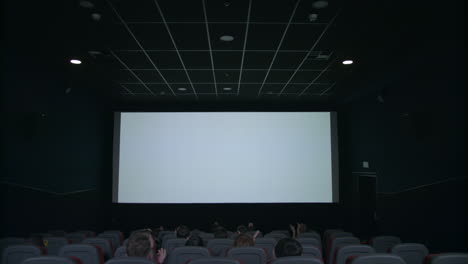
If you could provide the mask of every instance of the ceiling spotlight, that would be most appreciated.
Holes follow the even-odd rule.
[[[76,59],[72,59],[71,58],[70,63],[75,64],[77,65],[82,63],[80,60]]]
[[[183,87],[181,87],[176,90],[182,91],[186,91],[187,89]]]
[[[79,2],[79,5],[84,8],[90,8],[88,9],[94,8],[94,4],[92,2],[83,0]]]
[[[328,5],[328,1],[320,0],[318,1],[316,1],[312,3],[313,8],[319,9],[326,8]]]
[[[91,18],[95,21],[99,21],[101,18],[101,14],[97,13],[93,13],[92,15],[91,13]]]
[[[220,37],[220,39],[221,41],[230,42],[234,40],[234,37],[229,35],[224,35]]]
[[[345,65],[349,65],[353,64],[353,61],[352,60],[345,60],[341,63]]]
[[[309,21],[310,22],[315,22],[317,20],[318,16],[318,14],[312,13],[311,15],[310,13],[308,17]]]
[[[233,89],[230,87],[224,87],[223,90],[227,91],[231,91]]]

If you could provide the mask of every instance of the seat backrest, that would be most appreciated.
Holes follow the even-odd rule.
[[[122,246],[118,248],[117,249],[114,254],[114,257],[123,257],[127,256],[127,251],[125,250],[127,250],[126,246]]]
[[[9,246],[25,244],[25,240],[24,238],[14,237],[8,237],[0,239],[0,261],[2,260],[3,252],[3,250]]]
[[[40,248],[32,245],[11,245],[13,246],[9,246],[3,250],[2,263],[3,264],[20,264],[25,260],[29,258],[42,256],[41,255],[42,253]]]
[[[328,240],[332,234],[340,232],[345,232],[341,229],[328,229],[324,231],[323,235],[322,239],[323,237],[323,242],[326,246],[326,244],[328,241]]]
[[[122,232],[118,230],[107,230],[101,233],[108,234],[115,234],[119,241],[117,242],[119,243],[118,246],[119,246],[123,243],[124,239],[124,236]]]
[[[209,257],[207,258],[201,258],[195,259],[189,262],[189,264],[240,264],[242,263],[238,260],[233,259],[229,258],[221,257]]]
[[[171,239],[167,240],[165,244],[163,242],[163,248],[165,248],[167,252],[167,254],[171,254],[174,249],[176,248],[185,246],[186,240],[186,239],[181,238],[177,239],[177,238],[175,239]]]
[[[407,264],[421,264],[425,261],[424,260],[429,253],[429,252],[426,246],[422,244],[416,243],[403,243],[401,244],[395,245],[390,251],[390,253],[400,256]]]
[[[162,239],[163,239],[165,235],[170,234],[174,234],[175,237],[174,231],[164,230],[162,232],[161,230],[158,234],[158,239],[162,241]]]
[[[277,259],[272,262],[272,264],[323,264],[323,263],[322,259],[314,257],[294,256],[290,257],[282,257]]]
[[[347,261],[348,257],[354,256],[358,256],[370,254],[375,254],[375,250],[371,246],[365,245],[344,245],[346,246],[339,247],[337,250],[335,255],[333,264],[346,264],[346,259]]]
[[[273,252],[277,242],[275,239],[271,238],[267,238],[263,237],[265,238],[259,238],[255,240],[255,244],[254,247],[266,249],[268,255],[267,256],[267,257],[270,261],[274,256]]]
[[[81,260],[83,264],[104,264],[104,258],[103,253],[100,248],[100,247],[92,245],[86,244],[73,244],[67,245],[62,247],[59,252],[59,256],[66,257],[75,257]]]
[[[306,246],[306,245],[310,246],[314,246],[319,248],[321,249],[322,247],[320,239],[318,239],[314,237],[309,237],[311,238],[297,238],[297,240],[302,246]]]
[[[192,260],[200,258],[206,258],[211,256],[209,250],[206,248],[202,247],[186,246],[187,247],[183,247],[175,248],[172,252],[168,259],[168,264],[185,264],[190,260]]]
[[[29,258],[23,261],[22,264],[77,264],[71,259],[66,257],[50,256],[39,256],[41,257],[37,257]]]
[[[241,260],[243,264],[266,264],[267,262],[267,258],[266,254],[264,250],[260,248],[250,247],[240,247],[238,248],[232,248],[228,251],[227,256],[227,257],[235,259]]]
[[[382,254],[377,253],[377,254],[366,255],[358,256],[352,259],[351,264],[402,264],[406,264],[404,260],[400,257],[392,254]]]
[[[320,241],[321,241],[321,237],[317,232],[313,231],[308,231],[310,232],[305,232],[298,235],[298,238],[315,238],[319,240]]]
[[[97,238],[88,238],[82,241],[83,244],[88,244],[98,246],[103,250],[105,260],[112,258],[114,254],[111,244],[112,243],[108,240],[109,239],[96,237]]]
[[[74,232],[77,233],[82,233],[86,235],[86,237],[93,237],[97,234],[93,231],[89,230],[81,230]]]
[[[371,239],[370,244],[375,249],[377,253],[386,253],[394,246],[401,243],[401,239],[395,236],[378,236]]]
[[[162,241],[161,239],[163,245],[167,243],[168,240],[172,239],[176,239],[177,237],[175,233],[168,233],[170,234],[166,234],[162,239]]]
[[[468,263],[468,254],[464,253],[442,253],[444,254],[429,255],[427,259],[428,260],[428,264],[464,264]]]
[[[356,237],[350,237],[344,236],[346,237],[340,237],[334,238],[330,241],[331,245],[327,255],[327,262],[328,264],[332,264],[337,250],[337,248],[347,245],[360,244],[360,240]]]
[[[85,238],[86,240],[87,235],[85,233],[81,232],[75,232],[71,233],[66,234],[66,236],[64,237],[71,241],[72,244],[77,244],[81,243]]]
[[[211,239],[210,241],[209,239],[207,246],[211,251],[214,256],[221,256],[225,251],[233,246],[234,242],[234,240],[230,239]]]
[[[114,258],[110,260],[109,260],[104,264],[154,264],[154,262],[148,259],[139,257],[120,257],[118,258]]]
[[[328,253],[330,253],[331,245],[332,247],[332,242],[335,238],[344,237],[352,237],[353,235],[353,234],[348,232],[344,232],[340,231],[341,232],[334,232],[332,233],[327,237],[325,245],[324,244],[325,250],[326,255],[327,253],[327,259],[328,257]]]
[[[119,236],[118,234],[106,233],[101,233],[99,234],[98,234],[97,238],[107,239],[111,244],[111,248],[114,249],[120,246]]]
[[[48,256],[49,255],[58,255],[60,248],[64,246],[69,244],[69,240],[63,237],[45,237],[44,240],[44,244],[46,247]]]
[[[314,246],[304,245],[306,246],[303,246],[302,256],[309,257],[313,257],[322,258],[322,254],[320,249]]]
[[[281,232],[271,233],[271,232],[269,233],[264,235],[264,238],[272,238],[276,240],[277,241],[278,241],[284,238],[288,238],[289,237],[285,234]]]

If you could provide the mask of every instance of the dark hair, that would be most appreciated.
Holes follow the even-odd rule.
[[[239,225],[237,228],[237,230],[240,234],[244,233],[248,231],[247,227],[243,225]]]
[[[130,256],[147,258],[150,254],[151,250],[151,237],[152,235],[150,231],[136,231],[131,234],[131,235],[128,240],[127,247],[127,255]]]
[[[228,233],[225,228],[221,228],[217,229],[214,233],[214,238],[228,238]]]
[[[177,238],[188,238],[190,235],[190,230],[187,226],[183,225],[179,227],[178,226],[176,234]]]
[[[202,247],[203,245],[203,241],[201,237],[197,235],[193,235],[189,237],[185,244],[185,246],[197,246]]]
[[[252,237],[248,235],[244,234],[239,234],[235,240],[234,243],[234,247],[249,247],[254,246],[254,241]]]
[[[284,238],[280,240],[279,240],[276,246],[275,247],[274,251],[277,258],[281,257],[294,256],[298,256],[302,255],[302,250],[303,250],[302,246],[297,240],[290,238]]]

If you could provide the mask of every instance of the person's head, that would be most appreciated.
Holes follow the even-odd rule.
[[[136,231],[132,233],[128,240],[127,247],[127,255],[131,257],[140,257],[152,259],[154,258],[154,248],[155,244],[150,230],[143,230],[141,231]]]
[[[222,228],[218,228],[214,233],[214,238],[228,238],[228,231],[227,233],[226,229]]]
[[[237,232],[240,234],[242,234],[248,231],[247,227],[243,225],[239,225],[237,228]]]
[[[279,240],[274,250],[275,255],[277,258],[291,256],[298,256],[302,255],[302,250],[303,250],[302,246],[297,240],[290,238],[284,238],[280,240]]]
[[[254,246],[254,241],[252,237],[248,235],[244,234],[239,234],[236,238],[234,242],[234,247],[249,247]]]
[[[177,238],[188,238],[190,235],[190,230],[187,226],[183,225],[177,228],[176,234]]]
[[[185,246],[197,246],[202,247],[203,245],[203,241],[201,237],[197,235],[191,235],[187,240],[185,244]]]
[[[298,231],[299,233],[303,233],[308,231],[308,228],[306,224],[302,224],[298,225]]]

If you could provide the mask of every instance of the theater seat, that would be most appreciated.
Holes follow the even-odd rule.
[[[277,242],[275,239],[271,238],[259,238],[255,240],[255,244],[254,247],[259,248],[265,249],[266,250],[268,255],[267,256],[268,260],[269,260],[273,259],[274,256],[273,252]]]
[[[347,263],[348,264],[406,264],[404,260],[400,257],[392,254],[373,254],[371,255],[357,256]]]
[[[288,238],[289,237],[285,234],[281,232],[272,232],[267,234],[263,237],[266,238],[272,238],[276,240],[277,241],[278,241],[284,238]]]
[[[375,249],[377,253],[387,253],[394,246],[401,243],[401,239],[395,236],[378,236],[371,239],[370,244]]]
[[[158,239],[162,241],[165,235],[170,234],[174,234],[174,231],[173,231],[163,230],[165,231],[160,231],[158,234]]]
[[[327,255],[327,262],[328,264],[332,264],[338,248],[343,246],[350,245],[358,245],[360,244],[360,240],[356,237],[341,237],[333,238],[332,236],[332,240],[330,242],[330,248]]]
[[[20,264],[25,260],[29,258],[42,256],[42,252],[40,248],[36,246],[30,245],[11,245],[13,246],[9,246],[3,250],[2,263],[3,264]]]
[[[66,257],[74,257],[78,258],[85,264],[104,264],[104,257],[101,247],[87,244],[70,244],[72,245],[67,245],[61,248],[59,252],[59,256]]]
[[[51,256],[40,256],[42,257],[37,257],[29,258],[23,261],[22,264],[78,264],[82,263],[79,260],[77,261],[70,258],[65,257]]]
[[[95,237],[96,235],[97,234],[93,231],[89,230],[80,230],[75,232],[76,233],[82,233],[86,235],[86,237]]]
[[[96,237],[98,238],[88,238],[82,241],[83,244],[88,244],[98,246],[101,248],[104,254],[104,259],[106,260],[112,258],[114,254],[113,253],[113,249],[111,243],[108,239],[102,238]]]
[[[464,253],[444,253],[442,254],[436,254],[427,256],[425,263],[426,264],[467,264],[468,262],[468,254]]]
[[[60,248],[64,246],[69,244],[69,240],[63,237],[48,237],[44,238],[44,243],[46,246],[48,256],[49,255],[58,255]]]
[[[346,264],[346,259],[347,261],[348,257],[354,256],[358,256],[370,254],[375,254],[375,249],[367,245],[346,245],[338,248],[335,255],[333,264]]]
[[[319,240],[320,241],[321,241],[321,237],[320,236],[317,232],[313,231],[309,231],[311,232],[305,232],[298,235],[298,238],[315,238]]]
[[[119,238],[120,239],[118,234],[105,233],[101,233],[99,234],[98,234],[97,238],[105,239],[109,241],[110,243],[111,248],[114,250],[121,245],[120,244]]]
[[[145,258],[135,257],[122,257],[118,258],[114,258],[110,260],[109,260],[104,264],[155,264],[154,262],[150,260]]]
[[[211,257],[207,258],[201,258],[193,260],[187,263],[189,264],[240,264],[242,263],[238,260],[228,258],[220,257]]]
[[[207,247],[210,249],[214,257],[215,256],[220,256],[228,249],[232,247],[234,243],[234,240],[230,239],[213,239],[209,241],[208,242]]]
[[[323,260],[319,258],[311,257],[297,256],[294,256],[290,257],[285,257],[279,258],[272,262],[272,264],[323,264]]]
[[[235,259],[241,260],[243,264],[266,264],[267,262],[267,257],[264,249],[252,247],[240,247],[238,248],[233,248],[228,251],[227,256],[227,257]]]
[[[124,236],[122,232],[118,230],[107,230],[101,233],[102,234],[114,234],[118,239],[118,245],[116,245],[116,247],[120,246],[120,244],[121,246],[124,240]]]
[[[162,247],[166,249],[167,253],[167,254],[171,254],[174,249],[176,248],[185,246],[186,240],[186,239],[181,238],[177,238],[175,239],[170,239],[164,242],[162,246]]]
[[[126,246],[122,246],[118,248],[117,249],[114,254],[114,257],[123,257],[127,256]]]
[[[25,244],[25,242],[24,238],[12,237],[8,237],[0,239],[0,261],[2,260],[3,252],[3,250],[9,246]]]
[[[303,246],[302,256],[307,257],[313,257],[322,258],[322,254],[320,249],[314,246],[313,246],[305,245],[307,246]]]
[[[314,246],[321,249],[322,248],[321,241],[315,237],[311,237],[309,238],[297,238],[297,241],[303,246]]]
[[[200,258],[206,258],[211,256],[209,251],[207,248],[201,247],[185,246],[187,247],[183,247],[175,248],[171,253],[171,254],[168,259],[168,264],[186,264],[188,261]]]
[[[423,264],[425,258],[429,253],[429,252],[426,246],[422,244],[414,243],[402,243],[404,244],[399,244],[393,247],[390,251],[390,253],[400,256],[407,264]]]

